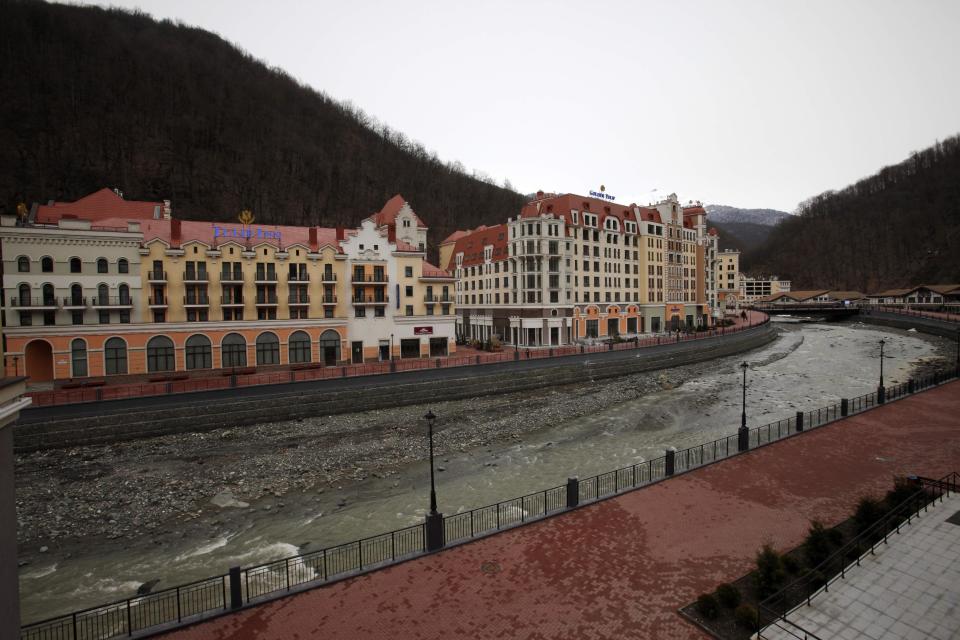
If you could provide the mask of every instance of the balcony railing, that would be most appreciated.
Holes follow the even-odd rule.
[[[436,295],[426,294],[424,298],[424,303],[453,303],[453,296],[449,295]]]
[[[324,272],[321,277],[321,282],[326,283],[333,283],[337,282],[337,274],[330,272]]]
[[[227,283],[231,282],[238,283],[243,283],[244,281],[243,273],[239,271],[229,272],[225,271],[220,273],[220,283]]]
[[[374,305],[387,304],[389,296],[385,295],[381,296],[354,296],[351,302],[355,305]]]
[[[242,297],[226,297],[221,300],[221,306],[243,306],[244,302]]]
[[[164,307],[168,306],[167,299],[163,296],[151,296],[148,300],[148,306],[153,307]]]
[[[388,280],[386,274],[377,274],[371,275],[354,273],[351,280],[355,283],[364,283],[387,284]]]
[[[322,304],[327,305],[333,305],[337,304],[337,295],[327,295],[325,294],[322,299]]]
[[[91,306],[95,308],[118,307],[133,307],[132,299],[128,296],[116,296],[112,297],[108,296],[98,296],[90,299]]]
[[[186,282],[209,282],[209,277],[206,272],[197,272],[185,271],[183,274],[183,280]]]
[[[271,273],[257,272],[255,275],[255,283],[277,283],[277,277],[276,273]]]
[[[206,296],[184,296],[183,300],[184,306],[209,306],[209,298]]]
[[[33,298],[19,297],[12,297],[10,300],[10,307],[33,308],[37,308],[44,309],[49,308],[56,309],[57,305],[56,298],[50,297]]]
[[[287,280],[289,282],[299,282],[308,283],[310,282],[310,278],[309,274],[305,273],[289,273]]]
[[[163,283],[167,282],[167,271],[151,270],[148,273],[147,278],[148,282],[155,283]]]
[[[278,298],[275,296],[258,296],[256,299],[256,305],[261,306],[269,306],[278,304]]]
[[[63,308],[68,309],[74,308],[77,309],[86,307],[87,301],[82,297],[65,297],[62,304]]]
[[[304,294],[299,296],[292,296],[288,298],[288,305],[305,305],[309,304],[309,295]]]

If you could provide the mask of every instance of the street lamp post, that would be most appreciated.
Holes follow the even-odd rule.
[[[745,410],[746,394],[746,386],[747,372],[749,365],[745,360],[740,366],[743,372],[742,393],[742,402],[741,425],[738,431],[738,451],[746,451],[749,447],[749,432],[746,425],[746,414]]]
[[[879,341],[880,347],[880,375],[879,384],[877,392],[877,399],[878,403],[883,404],[885,401],[885,389],[883,377],[884,351],[886,340],[882,339]]]
[[[957,332],[956,351],[956,357],[955,361],[956,375],[960,375],[960,328]]]
[[[430,409],[425,416],[428,426],[430,474],[430,510],[426,518],[426,545],[428,551],[438,550],[444,546],[444,538],[443,515],[437,511],[437,504],[435,486],[434,455],[433,442],[433,428],[436,417]]]

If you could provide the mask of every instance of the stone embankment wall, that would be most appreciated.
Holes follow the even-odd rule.
[[[904,315],[879,311],[871,311],[867,313],[861,313],[859,319],[864,323],[908,330],[912,328],[920,332],[936,335],[948,338],[955,338],[960,327],[955,323],[929,318]]]
[[[60,417],[18,424],[14,430],[16,451],[21,452],[60,447],[107,443],[184,432],[194,432],[295,419],[309,416],[328,415],[426,403],[439,398],[451,400],[585,382],[690,364],[748,351],[765,345],[777,338],[777,330],[770,323],[732,335],[642,349],[564,357],[540,367],[515,371],[509,364],[452,369],[441,379],[419,381],[412,374],[395,374],[358,379],[354,388],[326,391],[294,384],[277,387],[275,392],[247,397],[232,390],[217,393],[219,398],[205,394],[201,401],[187,394],[169,397],[165,404],[113,410],[105,402],[102,413],[75,417]]]

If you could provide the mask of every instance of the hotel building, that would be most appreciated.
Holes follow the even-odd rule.
[[[708,325],[716,302],[712,261],[716,254],[716,235],[706,230],[706,213],[700,204],[682,207],[674,195],[650,207],[618,205],[606,200],[572,194],[555,195],[538,192],[536,199],[524,206],[517,217],[495,226],[453,233],[440,244],[440,265],[456,275],[457,333],[465,339],[487,340],[495,336],[504,342],[520,346],[570,345],[583,339],[635,335]]]
[[[721,308],[739,308],[739,303],[742,298],[742,292],[740,288],[740,272],[739,265],[740,251],[728,249],[717,254],[716,269],[715,273],[717,286],[717,294]]]
[[[172,216],[170,202],[130,202],[107,188],[74,202],[35,205],[27,216],[4,216],[0,222],[7,375],[27,375],[32,384],[60,380],[174,372],[194,372],[255,367],[332,365],[403,358],[442,357],[455,350],[454,278],[425,260],[426,226],[399,195],[355,229],[234,224],[180,220]]]
[[[791,288],[791,281],[779,279],[777,276],[750,276],[740,273],[739,278],[740,298],[742,302],[749,304],[758,300],[786,292],[790,292]]]

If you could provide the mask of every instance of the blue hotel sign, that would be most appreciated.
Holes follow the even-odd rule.
[[[281,240],[281,231],[264,229],[260,227],[254,227],[232,228],[222,227],[213,224],[214,234],[214,238],[256,239],[268,239]]]

